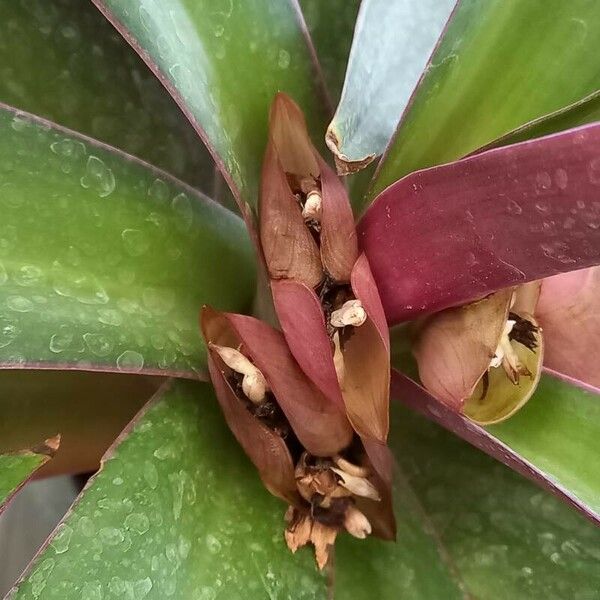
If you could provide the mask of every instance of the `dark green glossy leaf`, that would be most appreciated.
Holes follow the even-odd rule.
[[[0,2],[0,100],[101,140],[143,158],[211,194],[213,161],[184,116],[140,58],[90,3],[79,0],[16,0]]]
[[[518,143],[524,141],[541,137],[590,123],[600,121],[600,92],[596,92],[582,100],[555,112],[530,122],[498,139],[481,149],[482,150]]]
[[[0,513],[12,497],[31,476],[49,460],[56,450],[60,439],[58,437],[36,448],[8,454],[0,454]]]
[[[331,99],[337,103],[341,92],[353,35],[354,27],[360,4],[360,0],[329,0],[325,2],[321,0],[300,0],[301,7],[310,33],[315,45],[320,65],[322,66]]]
[[[189,375],[204,368],[205,350],[198,331],[197,316],[202,303],[213,303],[224,309],[244,309],[252,298],[254,270],[251,248],[241,220],[180,182],[116,151],[6,108],[0,111],[0,203],[3,211],[0,226],[0,364],[16,366],[39,364],[56,368],[67,363],[73,368],[146,372],[178,371]]]
[[[381,164],[373,186],[371,197],[404,175],[414,170],[450,161],[470,153],[523,124],[577,101],[600,88],[600,59],[596,49],[600,28],[600,4],[586,0],[529,0],[462,0],[422,82],[408,111],[404,116]]]
[[[241,199],[256,204],[261,163],[267,136],[267,122],[270,103],[277,91],[286,91],[301,105],[313,130],[320,138],[324,129],[321,90],[315,80],[314,67],[296,3],[292,1],[251,0],[242,2],[227,0],[172,0],[154,1],[130,0],[94,0],[95,4],[120,28],[131,36],[130,40],[142,55],[157,71],[158,75],[177,100],[222,167],[232,189],[241,192]]]
[[[61,436],[60,448],[52,460],[43,467],[43,475],[48,476],[63,473],[76,473],[89,472],[96,469],[102,455],[134,415],[153,394],[161,382],[162,378],[137,375],[67,371],[36,371],[28,370],[0,370],[0,453],[13,453],[23,448],[36,446],[40,440],[50,438],[59,432]]]
[[[330,149],[335,152],[338,169],[342,172],[359,170],[383,152],[407,104],[455,2],[450,0],[363,0],[358,17],[342,95],[333,120],[328,129]]]

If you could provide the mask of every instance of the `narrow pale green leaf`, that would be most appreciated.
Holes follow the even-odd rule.
[[[310,33],[315,45],[320,65],[322,66],[331,99],[337,103],[341,92],[353,35],[354,27],[360,4],[360,0],[329,0],[325,2],[321,0],[300,0],[301,7]]]
[[[363,0],[357,21],[342,95],[333,120],[328,129],[328,142],[336,157],[338,169],[342,172],[359,170],[383,152],[405,108],[431,54],[456,0]]]
[[[297,4],[292,0],[250,0],[243,2],[223,0],[94,0],[95,4],[120,28],[129,33],[131,41],[147,61],[157,69],[159,76],[180,104],[213,153],[233,188],[240,192],[242,199],[252,204],[256,203],[261,164],[267,136],[267,122],[270,103],[277,91],[286,91],[301,105],[314,132],[321,138],[324,130],[321,89],[315,79],[314,66],[303,30],[303,24]]]
[[[147,160],[208,193],[212,193],[213,161],[184,116],[140,58],[90,3],[79,0],[20,0],[0,2],[0,101],[39,115],[108,143]]]
[[[136,375],[66,371],[37,371],[25,370],[0,370],[0,454],[13,453],[23,448],[36,446],[40,441],[61,433],[61,442],[59,450],[51,461],[44,466],[44,475],[90,472],[97,469],[101,456],[135,414],[152,395],[161,383],[163,378]]]
[[[518,143],[524,141],[541,137],[590,123],[600,121],[600,91],[592,94],[581,100],[555,112],[530,122],[498,139],[481,149],[482,150]]]
[[[56,450],[60,439],[57,437],[35,448],[7,454],[0,453],[0,513],[12,497],[36,471],[49,461]]]
[[[33,118],[5,108],[0,110],[0,304],[0,363],[4,366],[40,365],[55,368],[65,364],[78,369],[191,373],[204,370],[205,350],[198,331],[197,316],[202,303],[216,304],[223,309],[244,309],[252,298],[254,270],[251,247],[241,220],[178,181],[115,150]]]
[[[576,512],[546,492],[451,434],[405,409],[400,409],[395,417],[395,453],[450,557],[461,577],[469,597],[479,600],[562,600],[566,598],[597,599],[600,586],[600,530]],[[596,459],[597,451],[588,455],[588,462]]]
[[[600,35],[600,3],[584,0],[527,0],[462,0],[422,82],[387,151],[374,182],[371,197],[405,174],[418,169],[450,161],[470,153],[523,124],[577,101],[600,88],[600,59],[597,49],[597,40]]]

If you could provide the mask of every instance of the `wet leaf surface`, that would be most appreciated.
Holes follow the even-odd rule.
[[[241,220],[175,179],[90,140],[10,110],[0,110],[0,201],[3,217],[0,226],[0,364],[16,367],[35,364],[130,372],[155,371],[204,372],[205,350],[200,338],[197,321],[198,310],[205,301],[224,307],[242,309],[251,301],[254,269],[250,245]],[[213,276],[218,263],[219,277]]]
[[[213,161],[184,116],[140,58],[90,3],[77,0],[18,0],[0,4],[0,101],[39,115],[108,143],[147,160],[211,195],[213,182]]]

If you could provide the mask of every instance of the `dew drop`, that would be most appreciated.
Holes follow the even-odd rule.
[[[169,289],[147,288],[142,292],[142,296],[145,306],[155,315],[164,315],[170,312],[174,305],[175,299],[173,292]]]
[[[212,534],[208,534],[205,539],[206,546],[210,553],[215,554],[219,553],[222,549],[222,545],[220,541]]]
[[[600,185],[600,157],[596,157],[589,162],[588,169],[588,176],[591,183],[596,185]]]
[[[125,538],[123,532],[119,529],[111,527],[104,527],[99,530],[99,537],[102,543],[113,546],[119,544],[123,542]]]
[[[284,70],[288,68],[290,64],[290,56],[289,52],[283,49],[279,50],[277,63],[279,68]]]
[[[111,169],[98,157],[91,155],[88,159],[86,166],[86,171],[84,176],[80,180],[82,187],[93,190],[102,198],[109,196],[114,190],[116,186],[115,178]]]
[[[193,209],[190,201],[186,194],[180,193],[173,198],[171,206],[176,216],[176,227],[182,231],[188,231],[192,225],[193,219]]]
[[[0,349],[8,346],[17,338],[21,331],[15,323],[5,319],[0,319]]]
[[[141,535],[145,533],[149,530],[150,525],[149,520],[147,516],[141,513],[132,513],[126,517],[124,523],[127,528]]]
[[[25,287],[33,286],[39,284],[44,278],[43,271],[39,267],[32,265],[23,265],[14,276],[15,283],[20,286]]]
[[[510,200],[507,206],[507,211],[511,214],[518,215],[522,214],[523,211],[521,206],[515,201],[514,200]]]
[[[102,600],[103,596],[102,587],[99,581],[89,581],[84,584],[82,591],[82,597],[86,600]]]
[[[93,520],[89,517],[83,515],[79,520],[78,525],[80,532],[86,537],[93,537],[96,532]]]
[[[131,350],[127,350],[118,356],[116,363],[119,370],[123,371],[134,372],[138,372],[142,369],[144,364],[144,360],[143,356],[139,353],[135,351]]]
[[[140,600],[146,597],[151,590],[153,586],[152,580],[148,576],[146,578],[133,582],[132,587],[133,596],[134,600]]]
[[[113,348],[113,342],[106,336],[102,334],[88,333],[84,333],[83,338],[89,350],[95,355],[101,357],[109,355]]]
[[[28,299],[22,296],[11,296],[7,298],[6,303],[9,309],[13,310],[13,311],[22,313],[31,312],[34,308],[34,304]]]
[[[104,324],[115,326],[120,326],[123,322],[123,318],[121,314],[118,310],[102,308],[98,310],[99,321]]]
[[[536,176],[536,184],[539,190],[546,190],[552,187],[552,181],[551,177],[549,173],[544,171],[540,171]]]
[[[73,531],[71,527],[65,524],[60,527],[60,528],[52,540],[51,545],[54,550],[56,554],[61,554],[67,551],[69,547]]]
[[[73,298],[84,304],[106,304],[109,300],[108,294],[95,277],[83,275],[76,277],[68,277],[60,265],[55,264],[54,268],[55,274],[53,285],[53,289],[58,295]]]
[[[150,248],[150,242],[144,232],[138,229],[124,229],[121,235],[127,252],[132,256],[141,256]]]
[[[148,195],[150,198],[162,203],[167,201],[169,197],[169,187],[162,179],[158,178],[153,181],[148,190]]]
[[[556,184],[559,189],[564,190],[568,187],[568,175],[566,170],[562,168],[559,168],[555,171],[554,178]]]
[[[158,485],[159,478],[157,469],[153,463],[149,461],[146,461],[143,468],[143,474],[144,478],[151,489],[156,489]]]

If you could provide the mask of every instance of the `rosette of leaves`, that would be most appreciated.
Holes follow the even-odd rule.
[[[597,41],[600,8],[584,0],[519,2],[506,0],[315,2],[151,0],[7,2],[1,7],[0,222],[1,510],[29,477],[96,471],[73,506],[8,594],[13,598],[152,598],[283,597],[480,598],[593,597],[598,588],[599,495],[598,448],[598,265],[600,261],[600,142]],[[536,482],[571,507],[535,487]]]

